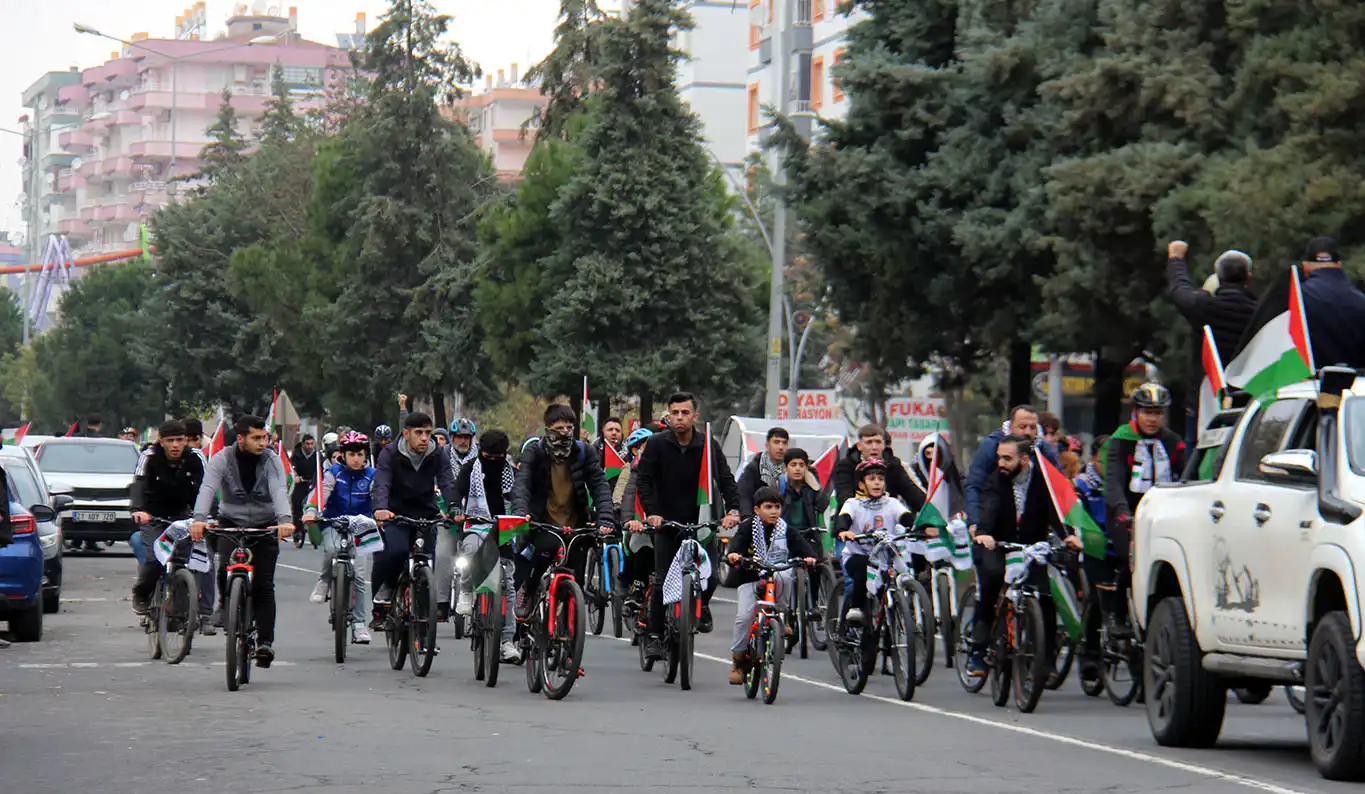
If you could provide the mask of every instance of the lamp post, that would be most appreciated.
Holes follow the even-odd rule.
[[[30,143],[26,157],[30,159],[29,166],[29,184],[25,192],[26,199],[25,206],[26,239],[25,244],[31,253],[27,257],[35,261],[38,257],[37,240],[38,210],[36,198],[38,194],[39,178],[37,163],[32,161],[37,156],[37,127],[41,119],[36,119],[32,129],[27,133],[0,127],[0,131],[23,138]],[[27,347],[31,334],[31,320],[29,310],[32,298],[33,281],[30,276],[30,270],[24,270],[23,281],[24,292],[22,300],[23,317],[22,336],[22,344]]]

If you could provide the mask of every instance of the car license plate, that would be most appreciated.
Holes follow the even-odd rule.
[[[116,514],[113,512],[91,511],[74,511],[72,515],[73,520],[79,522],[104,523],[113,523],[116,519]]]

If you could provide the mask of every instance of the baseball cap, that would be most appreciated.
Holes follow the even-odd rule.
[[[1322,236],[1313,239],[1305,250],[1302,261],[1309,262],[1336,263],[1341,261],[1336,240],[1330,237]]]

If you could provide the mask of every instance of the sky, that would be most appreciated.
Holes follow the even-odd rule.
[[[173,37],[175,17],[194,4],[194,0],[0,0],[0,24],[4,31],[0,48],[0,129],[18,130],[18,119],[23,113],[21,93],[47,71],[62,71],[74,65],[85,69],[105,62],[120,45],[109,40],[75,33],[72,26],[76,21],[122,39],[142,30],[157,38]],[[551,50],[559,0],[431,0],[438,10],[453,17],[450,36],[489,74],[518,62],[522,73]],[[335,45],[335,33],[354,33],[356,12],[366,12],[371,31],[389,4],[384,0],[267,0],[286,16],[291,5],[298,9],[300,31],[304,38]],[[0,232],[19,229],[23,216],[15,200],[22,191],[21,168],[22,138],[0,131]],[[236,0],[207,0],[209,37],[222,30]]]

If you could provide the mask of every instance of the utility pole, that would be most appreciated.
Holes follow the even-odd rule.
[[[773,150],[771,160],[771,172],[778,195],[775,204],[775,217],[771,250],[772,254],[766,383],[765,418],[777,419],[781,384],[782,341],[784,305],[784,274],[786,255],[786,208],[779,195],[785,183],[780,151]],[[790,54],[791,0],[771,0],[774,12],[772,40],[775,48],[774,106],[780,115],[786,116],[788,112],[788,86],[790,79]]]

